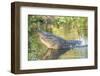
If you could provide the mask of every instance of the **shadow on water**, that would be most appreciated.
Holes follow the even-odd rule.
[[[53,59],[74,59],[87,58],[88,56],[88,49],[87,40],[85,39],[86,40],[82,40],[82,44],[78,46],[66,48],[64,49],[55,50],[53,49],[48,49],[46,53],[44,54],[42,59],[44,60]]]
[[[86,58],[87,56],[87,47],[89,46],[81,46],[83,47],[79,46],[75,48],[73,47],[74,48],[69,48],[56,50],[52,49],[48,49],[46,53],[45,54],[42,59],[44,60],[53,59],[63,59],[65,58],[59,58],[62,56],[67,57],[65,59],[69,59],[82,58]],[[75,53],[76,51],[77,55]]]
[[[70,48],[66,48],[68,49],[58,49],[60,50],[48,49],[47,51],[43,57],[43,59],[58,59],[60,55],[64,54],[66,51],[70,50]]]

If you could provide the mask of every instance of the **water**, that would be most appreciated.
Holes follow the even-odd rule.
[[[88,48],[87,43],[88,43],[86,38],[82,39],[84,38],[80,39],[82,40],[82,42],[80,46],[73,48],[69,48],[57,50],[49,49],[48,50],[45,54],[42,59],[46,59],[44,60],[49,59],[74,59],[87,58],[88,56]]]

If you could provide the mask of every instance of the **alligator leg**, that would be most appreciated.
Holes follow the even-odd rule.
[[[60,55],[60,51],[58,50],[51,49],[49,48],[45,54],[44,54],[42,59],[44,60],[51,59],[58,59],[59,55]]]
[[[48,48],[47,52],[45,53],[42,59],[44,60],[49,59],[52,53],[52,49]]]

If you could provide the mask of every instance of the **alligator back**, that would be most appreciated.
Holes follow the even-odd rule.
[[[49,48],[55,49],[59,49],[68,48],[74,46],[82,44],[81,43],[81,41],[79,40],[66,40],[60,37],[54,35],[48,32],[40,31],[38,32],[41,42]]]

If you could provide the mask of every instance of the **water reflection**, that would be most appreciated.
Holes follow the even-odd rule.
[[[73,59],[86,58],[88,57],[88,44],[87,46],[88,42],[87,38],[82,38],[80,39],[82,42],[80,46],[69,47],[64,49],[55,50],[53,49],[48,49],[46,53],[44,55],[42,59],[44,60],[53,59]]]

